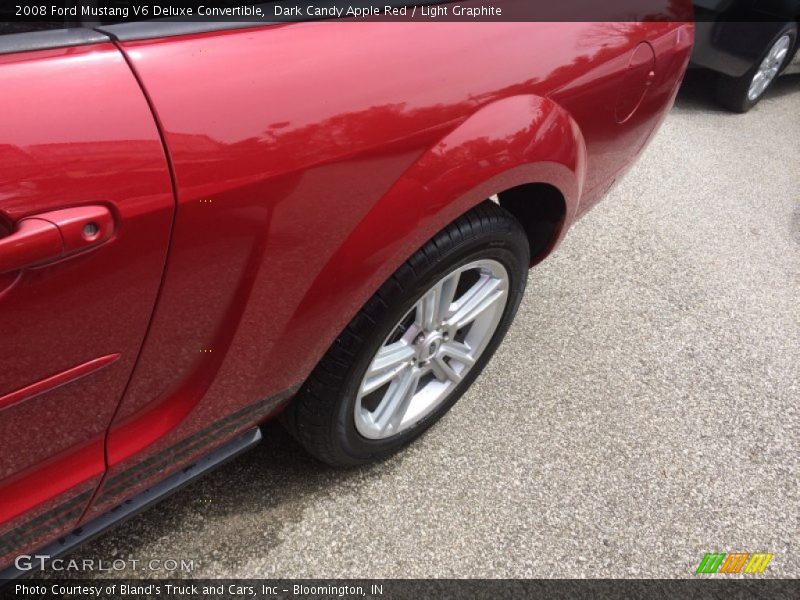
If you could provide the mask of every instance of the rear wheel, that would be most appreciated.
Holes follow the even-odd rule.
[[[387,456],[415,439],[447,412],[480,373],[503,338],[515,314],[524,291],[529,261],[529,243],[521,226],[511,214],[495,204],[485,203],[469,212],[435,236],[398,269],[358,313],[322,359],[282,418],[285,425],[309,452],[324,462],[337,466],[356,465]]]
[[[798,32],[797,25],[793,23],[787,23],[773,39],[756,64],[746,73],[742,77],[734,78],[720,75],[717,84],[716,95],[719,102],[728,109],[737,112],[747,112],[762,99],[766,91],[774,82],[789,62],[796,44]]]

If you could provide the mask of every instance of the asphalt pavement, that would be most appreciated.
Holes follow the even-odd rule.
[[[341,472],[316,463],[276,425],[267,425],[264,444],[72,554],[76,559],[193,559],[193,577],[691,577],[705,552],[768,552],[774,555],[764,576],[800,577],[798,486],[800,370],[800,76],[783,77],[760,105],[746,115],[733,115],[715,107],[704,74],[692,72],[673,110],[637,165],[603,202],[575,226],[557,252],[532,272],[525,300],[503,345],[472,389],[438,425],[405,452],[376,466]],[[163,576],[167,573],[120,571],[117,576]]]

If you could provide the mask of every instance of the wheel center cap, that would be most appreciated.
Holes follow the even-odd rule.
[[[419,353],[422,360],[430,360],[438,353],[442,343],[442,334],[438,332],[432,332],[421,341]]]

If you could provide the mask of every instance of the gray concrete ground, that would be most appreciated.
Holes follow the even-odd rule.
[[[646,154],[613,193],[579,224],[553,256],[532,272],[528,293],[507,339],[475,386],[440,424],[404,453],[380,465],[349,472],[334,471],[312,461],[278,426],[268,426],[262,446],[75,553],[75,558],[195,559],[195,577],[689,577],[707,551],[766,551],[774,554],[767,575],[800,577],[798,550],[798,406],[800,383],[800,77],[785,77],[755,110],[742,116],[716,109],[702,74],[694,73]]]

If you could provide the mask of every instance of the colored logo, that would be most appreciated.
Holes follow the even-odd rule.
[[[763,573],[773,556],[773,554],[767,553],[706,553],[697,568],[696,573],[710,574],[719,573],[738,573],[742,572],[750,574]]]

